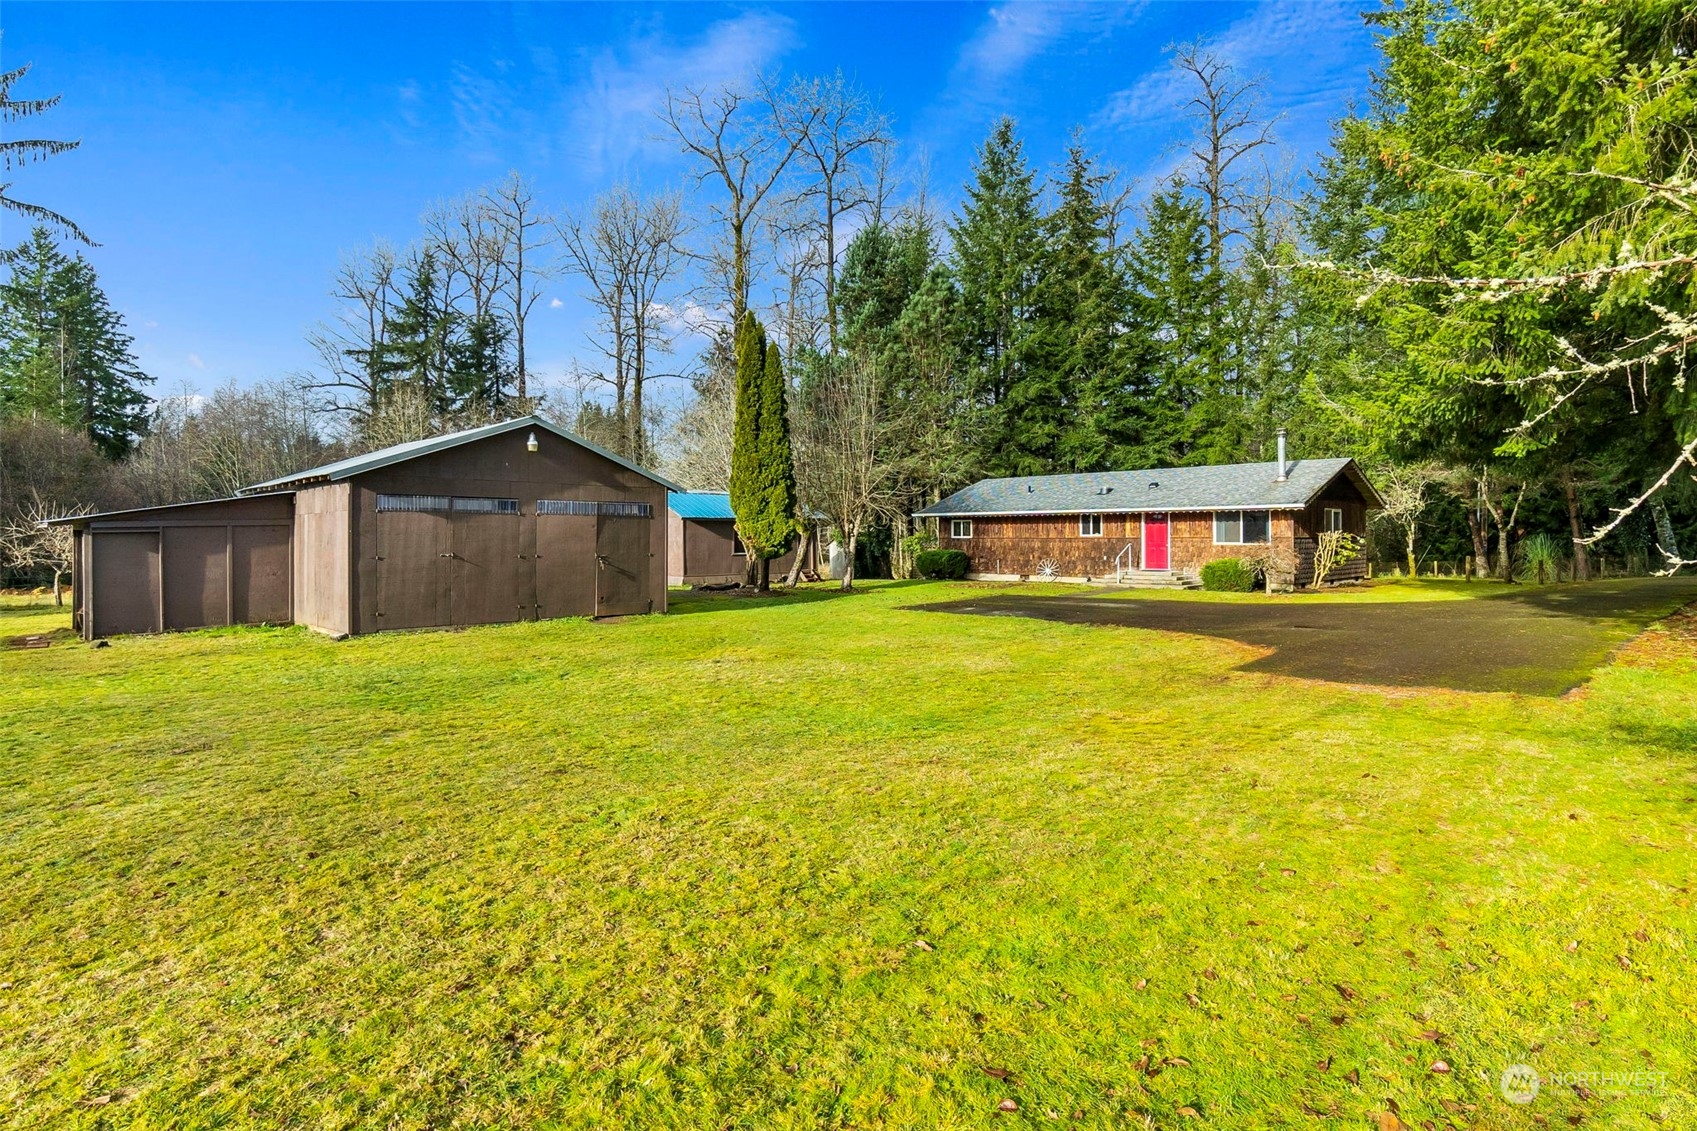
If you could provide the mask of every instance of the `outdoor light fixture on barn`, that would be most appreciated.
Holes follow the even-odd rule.
[[[531,453],[536,453],[539,449],[539,443],[534,432],[531,432],[527,441],[527,450]]]

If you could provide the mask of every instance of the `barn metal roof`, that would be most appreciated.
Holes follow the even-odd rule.
[[[734,520],[735,516],[727,492],[673,491],[668,498],[668,507],[681,518],[700,520]]]
[[[295,489],[319,482],[332,482],[492,436],[527,429],[542,429],[587,449],[674,491],[684,490],[670,481],[552,423],[540,415],[532,414],[511,420],[397,445],[243,488],[238,494],[242,495],[286,489]]]
[[[1340,474],[1347,474],[1373,507],[1380,505],[1379,497],[1351,459],[1304,459],[1287,462],[1287,479],[1279,481],[1275,462],[988,479],[971,485],[917,513],[917,517],[984,516],[1028,514],[1133,513],[1147,511],[1208,511],[1225,509],[1284,510],[1304,508]]]

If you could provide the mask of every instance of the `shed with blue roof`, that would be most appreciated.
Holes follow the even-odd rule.
[[[673,490],[668,497],[669,583],[676,586],[719,585],[745,581],[747,556],[735,529],[735,515],[726,492]],[[798,538],[798,545],[772,562],[771,573],[776,576],[788,573],[793,568],[798,551],[802,556],[802,569],[817,576],[820,535],[816,528],[807,538]]]

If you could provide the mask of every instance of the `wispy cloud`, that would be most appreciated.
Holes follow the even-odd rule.
[[[1243,78],[1260,78],[1263,109],[1284,119],[1278,131],[1292,147],[1316,148],[1329,121],[1344,109],[1348,98],[1361,90],[1364,78],[1359,47],[1361,21],[1356,3],[1284,3],[1279,0],[1263,0],[1252,12],[1202,43]],[[1090,122],[1093,131],[1143,134],[1152,139],[1179,137],[1186,128],[1186,105],[1194,91],[1194,80],[1171,66],[1161,66],[1111,96]],[[1170,154],[1147,172],[1158,176],[1171,172],[1177,161]]]
[[[190,365],[199,370],[203,370],[206,368],[205,364],[198,354],[190,353],[187,358]]]
[[[559,297],[555,297],[550,300],[549,305],[550,309],[559,309],[564,307],[565,303]]]
[[[757,71],[771,66],[800,44],[794,23],[786,17],[768,12],[751,11],[710,25],[699,37],[687,42],[677,42],[656,29],[637,36],[622,44],[585,55],[582,80],[569,93],[567,142],[585,179],[599,180],[625,166],[637,153],[670,150],[670,144],[656,139],[660,127],[655,117],[668,88],[708,87],[745,80]]]
[[[1098,4],[1008,2],[991,8],[979,28],[960,48],[941,97],[925,115],[919,133],[933,137],[949,134],[961,129],[979,130],[988,118],[1010,111],[1016,88],[1035,59],[1064,45],[1099,37],[1136,18],[1143,7],[1142,3]]]

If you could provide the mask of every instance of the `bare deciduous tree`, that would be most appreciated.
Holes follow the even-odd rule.
[[[888,122],[865,91],[844,77],[840,69],[833,77],[794,81],[784,105],[787,114],[811,118],[810,124],[798,122],[791,127],[801,138],[801,151],[809,180],[799,194],[817,207],[816,225],[820,241],[826,326],[830,351],[836,353],[839,328],[836,305],[835,274],[838,261],[838,225],[846,216],[881,203],[886,166],[877,158],[886,155],[892,143]]]
[[[697,185],[712,183],[723,189],[723,197],[712,206],[713,215],[724,227],[729,240],[716,273],[723,275],[733,326],[748,308],[751,285],[751,267],[758,216],[769,195],[807,137],[819,114],[815,107],[790,107],[771,81],[757,79],[754,94],[731,84],[712,92],[699,88],[669,89],[660,116],[683,150],[701,163],[695,178]]]
[[[1246,156],[1274,142],[1273,123],[1259,117],[1258,97],[1261,84],[1256,80],[1238,80],[1233,68],[1197,41],[1172,47],[1173,65],[1194,78],[1199,88],[1186,105],[1198,125],[1197,137],[1188,152],[1195,169],[1194,182],[1204,196],[1211,271],[1217,275],[1223,266],[1225,245],[1233,237],[1245,234],[1245,197],[1239,164]]]
[[[807,392],[807,409],[801,416],[801,443],[797,461],[799,496],[825,514],[842,538],[850,561],[840,583],[843,590],[852,589],[855,555],[861,533],[891,519],[901,512],[900,469],[883,458],[885,433],[895,424],[883,392],[883,383],[872,364],[852,355],[836,360]]]
[[[308,334],[308,342],[320,359],[319,372],[307,381],[307,386],[321,395],[323,407],[359,421],[376,409],[382,392],[382,381],[375,365],[389,341],[391,320],[399,300],[399,258],[393,246],[380,242],[370,249],[362,249],[345,256],[337,272],[331,294],[342,305],[332,323],[321,324]]]
[[[541,295],[540,285],[551,277],[551,268],[543,254],[553,238],[552,220],[536,203],[534,192],[526,180],[515,170],[502,182],[483,191],[481,198],[500,240],[502,261],[497,291],[505,301],[515,349],[517,395],[521,401],[529,397],[526,346],[526,326],[530,311]]]
[[[602,377],[614,390],[619,452],[642,464],[649,456],[645,396],[652,356],[670,349],[661,294],[677,274],[683,259],[681,244],[686,229],[681,196],[671,191],[647,198],[624,184],[598,197],[588,218],[565,216],[555,225],[568,269],[585,279],[590,289],[586,296],[597,309],[604,339],[596,344],[611,364],[611,374]]]
[[[1444,469],[1429,463],[1392,464],[1380,469],[1374,479],[1383,503],[1383,509],[1373,513],[1373,519],[1397,531],[1402,539],[1410,576],[1417,574],[1417,541],[1419,521],[1429,503],[1431,487],[1445,480],[1447,474]]]
[[[46,525],[49,521],[92,512],[89,506],[67,508],[48,502],[32,489],[16,515],[0,526],[0,563],[24,571],[44,570],[50,571],[55,605],[63,605],[63,578],[71,571],[74,548],[74,535],[69,526]]]

